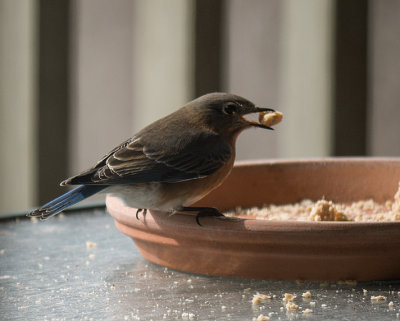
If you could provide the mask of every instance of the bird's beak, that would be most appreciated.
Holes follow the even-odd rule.
[[[251,126],[256,127],[272,130],[273,130],[273,128],[262,124],[261,123],[256,121],[252,121],[248,120],[243,117],[242,118],[242,119],[246,124]],[[253,111],[249,112],[251,113],[270,112],[275,112],[275,110],[270,108],[259,107],[255,107]]]

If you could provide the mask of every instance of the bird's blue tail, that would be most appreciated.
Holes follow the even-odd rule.
[[[39,208],[26,215],[29,217],[39,217],[44,220],[59,213],[66,208],[93,195],[107,187],[107,185],[81,185],[53,200]]]

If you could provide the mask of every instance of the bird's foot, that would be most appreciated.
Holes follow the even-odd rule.
[[[43,208],[39,208],[41,209],[38,209],[26,214],[27,217],[32,217],[30,218],[37,217],[35,218],[39,217],[41,221],[42,220],[46,220],[50,217],[54,215],[54,214],[52,215],[49,209]]]
[[[143,212],[143,216],[145,217],[147,213],[147,209],[145,209],[139,208],[138,210],[137,208],[136,215],[136,219],[139,220],[139,215],[142,211]]]
[[[204,217],[214,217],[225,218],[225,217],[217,208],[209,207],[182,207],[178,210],[182,211],[193,212],[197,212],[196,218],[195,218],[198,225],[201,226],[199,219],[199,218]]]

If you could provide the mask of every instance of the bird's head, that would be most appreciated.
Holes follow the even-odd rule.
[[[190,104],[190,106],[194,112],[195,117],[198,117],[210,129],[221,134],[235,136],[245,129],[252,127],[258,127],[266,129],[274,129],[259,122],[246,119],[250,114],[265,112],[274,112],[274,110],[270,108],[258,107],[250,101],[242,97],[236,95],[225,93],[210,93],[193,100]]]

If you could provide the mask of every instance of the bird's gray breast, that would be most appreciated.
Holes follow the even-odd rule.
[[[145,209],[154,208],[158,209],[161,202],[162,197],[160,191],[161,183],[157,182],[146,183],[121,185],[115,185],[111,186],[103,191],[107,194],[118,198],[123,201],[124,205],[135,208],[143,208]]]

